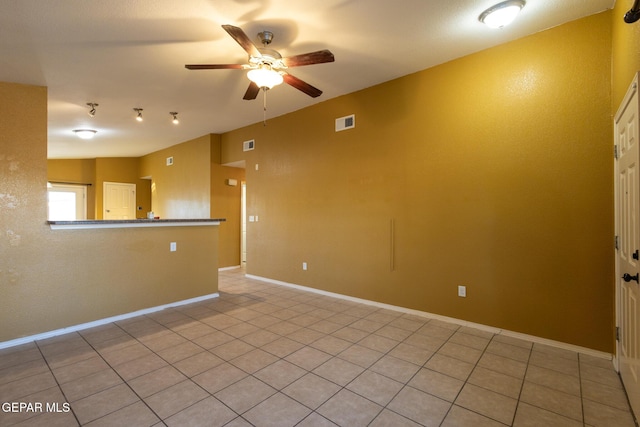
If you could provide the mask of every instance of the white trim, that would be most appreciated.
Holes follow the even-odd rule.
[[[2,349],[24,344],[34,341],[41,340],[69,333],[99,326],[159,311],[166,309],[203,301],[210,299],[219,297],[219,293],[215,293],[162,305],[124,314],[101,319],[81,324],[55,330],[8,341],[0,342],[0,349]]]
[[[141,219],[136,221],[110,222],[108,220],[103,223],[92,222],[84,223],[75,223],[57,224],[51,223],[49,227],[53,230],[91,229],[102,229],[125,228],[154,227],[173,227],[196,226],[211,226],[220,225],[220,221],[196,221],[192,222],[184,221],[177,221],[173,222],[169,221],[147,220]]]
[[[608,353],[570,344],[521,333],[511,331],[449,317],[422,311],[392,305],[321,290],[313,288],[254,275],[246,274],[247,278],[263,281],[269,283],[293,288],[345,300],[386,309],[438,320],[469,327],[493,333],[520,339],[580,353],[595,357],[613,361],[613,355]]]
[[[218,271],[222,271],[233,270],[240,268],[241,268],[241,265],[237,265],[237,266],[224,267],[218,268]]]

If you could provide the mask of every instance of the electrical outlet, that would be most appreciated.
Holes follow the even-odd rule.
[[[302,269],[306,271],[307,269],[307,262],[303,262],[302,265]]]
[[[177,243],[175,242],[170,242],[170,251],[173,252],[177,251]]]
[[[466,286],[458,286],[458,296],[461,297],[466,297]]]

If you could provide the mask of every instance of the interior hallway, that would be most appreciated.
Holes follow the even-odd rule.
[[[220,297],[0,351],[0,426],[226,426],[451,426],[604,426],[633,427],[634,423],[624,391],[610,361],[474,329],[245,278],[243,269],[220,271]],[[43,403],[42,412],[10,413],[6,402]],[[58,412],[46,412],[46,404],[57,404]]]

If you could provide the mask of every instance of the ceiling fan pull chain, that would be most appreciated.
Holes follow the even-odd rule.
[[[267,101],[266,102],[267,94],[267,88],[263,88],[263,93],[264,91],[263,98],[263,126],[266,126],[266,119]]]

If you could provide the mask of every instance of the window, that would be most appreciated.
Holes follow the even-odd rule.
[[[62,184],[56,184],[48,183],[48,219],[52,221],[71,220],[81,220],[86,219],[86,187],[82,185]]]

